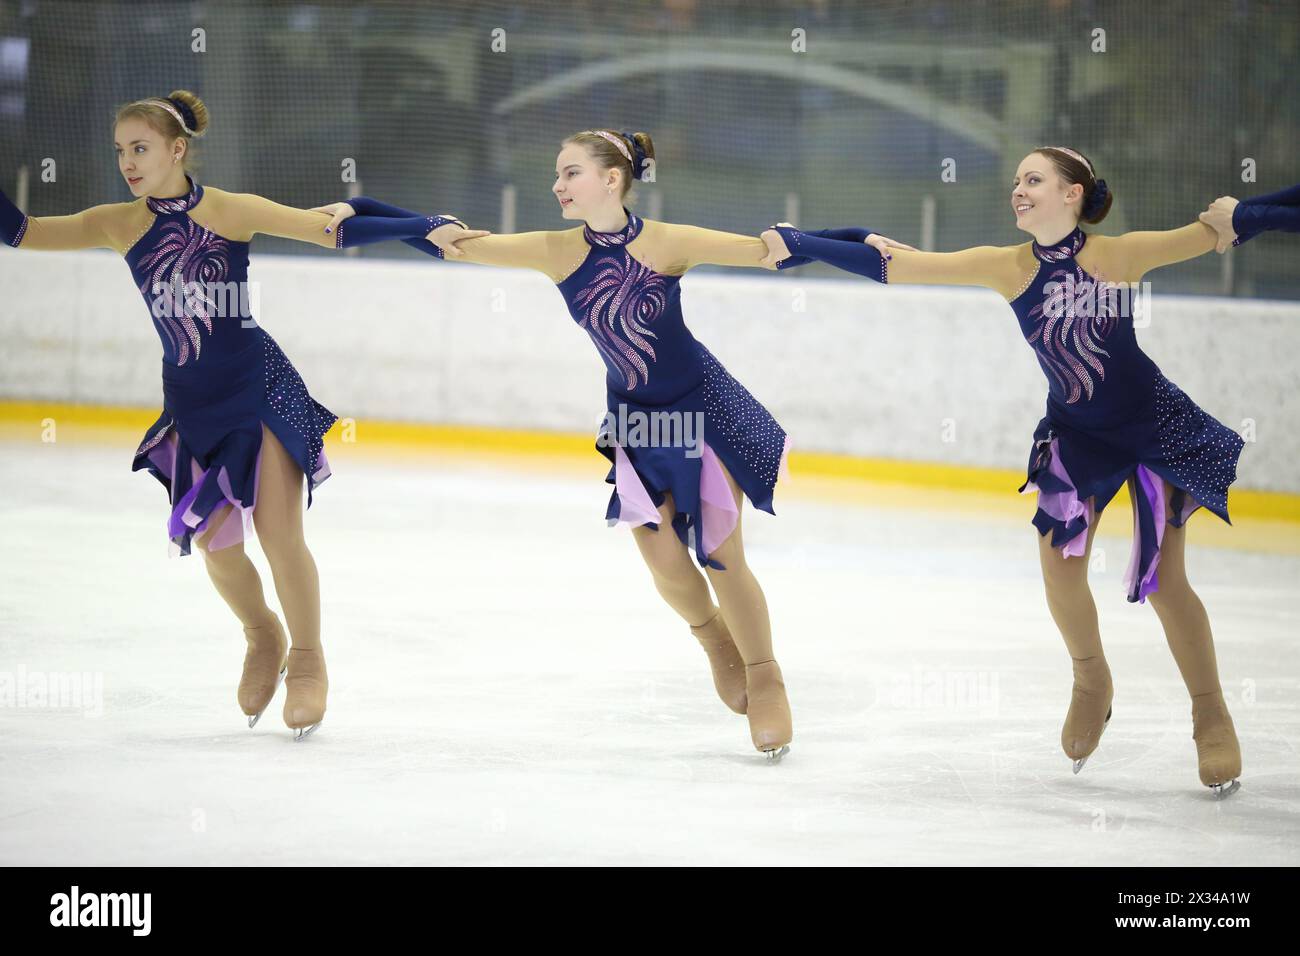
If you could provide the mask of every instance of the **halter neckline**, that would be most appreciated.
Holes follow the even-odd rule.
[[[1084,246],[1087,236],[1077,225],[1072,231],[1060,240],[1047,246],[1040,245],[1035,239],[1032,243],[1033,254],[1041,261],[1048,262],[1062,261],[1073,257]]]
[[[164,198],[146,197],[146,203],[149,209],[157,214],[170,214],[186,212],[198,204],[202,197],[203,189],[186,173],[186,179],[190,187],[188,192],[183,196]]]
[[[612,232],[599,232],[584,223],[584,237],[589,244],[596,246],[614,246],[625,245],[635,239],[642,229],[643,221],[624,206],[623,208],[628,220],[627,224],[620,230]]]

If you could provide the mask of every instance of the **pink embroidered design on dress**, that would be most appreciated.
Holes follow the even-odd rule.
[[[648,361],[655,361],[655,352],[651,340],[658,336],[649,328],[665,310],[667,303],[667,286],[664,278],[624,251],[621,257],[605,256],[595,262],[595,274],[586,287],[575,296],[574,307],[584,311],[578,325],[586,329],[603,357],[622,374],[628,391],[648,382]]]
[[[212,331],[212,319],[219,308],[206,285],[225,281],[229,273],[229,242],[187,219],[163,225],[158,243],[139,265],[148,273],[140,288],[155,315],[155,319],[167,335],[177,356],[175,364],[182,365],[188,361],[191,345],[196,361],[202,348],[199,321],[210,335]],[[172,298],[178,291],[183,299],[179,317]],[[168,295],[164,308],[158,307],[156,300]],[[196,283],[199,288],[185,288]]]
[[[1099,381],[1105,378],[1105,367],[1101,359],[1110,355],[1101,345],[1119,324],[1116,287],[1099,279],[1094,280],[1075,263],[1072,273],[1069,269],[1055,269],[1049,276],[1043,300],[1029,311],[1028,317],[1038,322],[1026,339],[1042,358],[1061,389],[1068,390],[1067,404],[1076,403],[1082,396],[1091,399],[1095,388],[1093,372]]]

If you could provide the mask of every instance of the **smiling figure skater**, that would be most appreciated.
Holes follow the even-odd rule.
[[[880,282],[973,285],[994,289],[1008,301],[1049,383],[1046,413],[1035,432],[1023,492],[1038,492],[1038,509],[1034,517],[1048,607],[1069,651],[1075,683],[1060,740],[1076,774],[1095,750],[1112,714],[1113,684],[1100,639],[1096,609],[1087,580],[1089,553],[1102,511],[1121,486],[1128,485],[1135,521],[1132,552],[1125,579],[1129,602],[1151,600],[1189,694],[1200,779],[1220,797],[1236,791],[1241,770],[1241,751],[1222,692],[1208,614],[1187,578],[1184,561],[1186,520],[1201,506],[1228,522],[1227,496],[1244,442],[1237,434],[1204,412],[1139,348],[1122,286],[1138,282],[1154,268],[1196,257],[1233,241],[1233,224],[1248,237],[1260,228],[1292,228],[1299,192],[1292,190],[1238,205],[1227,196],[1195,222],[1174,230],[1134,232],[1112,237],[1086,234],[1080,225],[1102,222],[1114,197],[1085,155],[1067,147],[1042,147],[1026,156],[1015,173],[1009,197],[1018,228],[1034,236],[1032,241],[1011,247],[982,246],[946,254],[822,237],[782,224],[763,233],[771,262],[784,269],[817,259]]]

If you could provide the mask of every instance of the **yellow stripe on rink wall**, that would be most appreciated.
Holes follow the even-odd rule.
[[[331,456],[350,447],[417,452],[452,452],[507,456],[526,455],[589,460],[594,453],[594,436],[482,427],[344,419],[334,426],[327,439],[327,451]],[[803,478],[822,478],[910,486],[916,488],[996,494],[1005,498],[1025,481],[1023,471],[861,457],[791,450],[789,465],[795,485]],[[137,439],[158,416],[160,410],[20,401],[0,401],[0,437],[38,440],[49,423],[74,440],[93,438],[96,431],[130,431]],[[1230,512],[1235,517],[1300,523],[1300,494],[1233,488],[1230,493]],[[1121,492],[1114,500],[1119,504],[1127,497]]]

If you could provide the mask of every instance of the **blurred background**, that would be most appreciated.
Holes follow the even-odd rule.
[[[188,87],[209,103],[213,126],[199,148],[201,180],[304,207],[346,197],[352,188],[425,213],[454,212],[474,225],[499,231],[565,228],[550,193],[559,142],[571,132],[595,126],[647,131],[657,143],[657,182],[639,185],[635,206],[645,216],[751,234],[782,217],[808,228],[860,224],[928,249],[1022,242],[1008,207],[1009,181],[1020,158],[1036,145],[1065,144],[1087,153],[1117,196],[1102,233],[1185,225],[1216,196],[1266,193],[1299,180],[1300,4],[1254,0],[1131,3],[1120,0],[820,0],[717,0],[349,2],[72,2],[0,0],[0,184],[35,216],[130,198],[112,159],[111,120],[118,104]],[[1288,243],[1254,242],[1248,255],[1203,258],[1161,271],[1159,291],[1300,299],[1300,273]],[[266,238],[258,249],[319,256],[314,247]],[[364,257],[417,257],[400,243],[362,250]],[[31,188],[45,157],[58,160],[58,181]],[[346,160],[355,160],[357,184],[342,181]],[[1247,161],[1258,181],[1241,181]],[[940,179],[947,160],[956,181]]]

